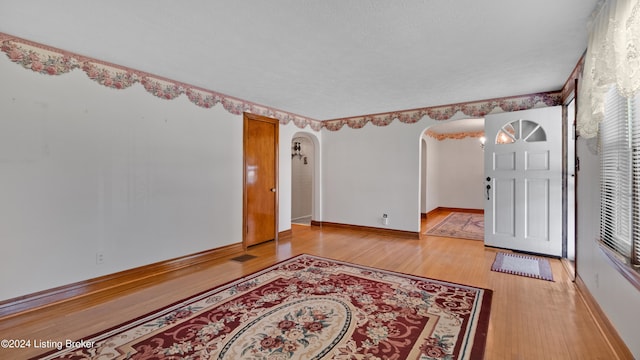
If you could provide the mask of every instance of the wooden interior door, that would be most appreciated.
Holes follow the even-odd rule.
[[[278,120],[252,114],[244,113],[244,178],[243,243],[245,249],[250,246],[277,239],[277,216],[278,210],[277,193],[278,183],[277,179],[278,169],[278,146],[279,124]]]

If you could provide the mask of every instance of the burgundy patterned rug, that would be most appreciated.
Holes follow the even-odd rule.
[[[438,224],[427,230],[426,234],[428,235],[459,238],[477,240],[484,240],[484,214],[474,213],[452,212]]]
[[[397,273],[308,255],[300,255],[253,274],[208,291],[143,317],[106,331],[80,340],[93,342],[90,348],[68,349],[49,354],[46,359],[304,359],[483,359],[492,295],[489,290]]]

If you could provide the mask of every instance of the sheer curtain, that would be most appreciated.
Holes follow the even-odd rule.
[[[594,13],[590,26],[589,42],[585,58],[583,78],[579,86],[579,103],[577,126],[580,136],[587,138],[595,137],[598,132],[598,127],[604,118],[605,97],[611,86],[615,85],[619,93],[626,98],[632,98],[640,88],[640,0],[608,0],[599,2]]]

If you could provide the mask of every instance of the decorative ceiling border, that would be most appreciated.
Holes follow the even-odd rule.
[[[331,131],[336,131],[341,129],[345,125],[351,128],[356,129],[362,128],[369,122],[377,126],[387,126],[395,119],[408,124],[415,123],[425,116],[435,120],[447,120],[453,117],[456,113],[460,112],[468,116],[478,118],[483,117],[492,112],[509,112],[530,109],[542,102],[545,106],[555,106],[561,104],[561,91],[549,92],[500,98],[470,102],[400,111],[353,117],[330,120],[323,121],[323,127]]]
[[[438,133],[430,129],[425,131],[425,135],[426,135],[439,141],[450,139],[458,140],[463,139],[468,137],[473,138],[480,138],[484,136],[484,131],[467,132],[449,133]]]
[[[139,82],[152,95],[166,100],[174,99],[183,94],[195,105],[206,108],[211,108],[220,103],[230,113],[237,115],[247,112],[277,119],[283,125],[293,122],[297,127],[302,129],[308,125],[313,131],[320,131],[323,127],[330,131],[338,131],[345,125],[353,129],[359,129],[370,123],[379,126],[387,126],[397,119],[403,123],[409,124],[416,123],[425,116],[435,120],[448,120],[459,112],[471,117],[483,117],[490,112],[506,112],[530,109],[541,103],[548,107],[562,104],[562,91],[549,92],[492,99],[438,106],[320,121],[258,104],[216,92],[151,74],[98,60],[16,37],[0,32],[0,51],[4,52],[11,61],[40,74],[51,75],[60,75],[79,68],[86,73],[89,78],[102,85],[114,89],[125,89]]]
[[[195,105],[205,108],[211,108],[221,103],[225,110],[235,115],[239,115],[246,112],[277,119],[283,125],[293,122],[297,127],[302,129],[308,125],[315,131],[319,131],[322,127],[322,122],[317,120],[272,108],[230,96],[136,70],[101,61],[19,38],[0,32],[0,50],[4,52],[11,61],[35,72],[46,75],[61,75],[76,69],[80,69],[86,73],[88,77],[101,85],[114,89],[125,89],[137,83],[141,84],[147,92],[157,97],[168,100],[174,99],[183,94]]]

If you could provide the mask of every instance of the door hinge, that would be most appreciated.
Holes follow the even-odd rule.
[[[576,157],[575,162],[575,170],[576,172],[580,171],[580,161],[579,157]]]

